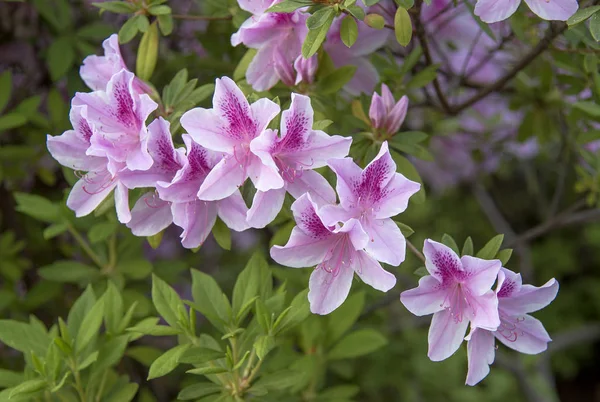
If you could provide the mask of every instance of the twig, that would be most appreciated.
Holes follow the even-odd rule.
[[[553,40],[567,29],[567,24],[563,22],[552,22],[549,27],[544,36],[532,50],[526,55],[510,70],[506,74],[489,86],[465,101],[451,108],[450,113],[454,115],[468,108],[490,94],[503,87],[516,76],[519,72],[525,68],[550,46]]]
[[[426,62],[428,66],[434,65],[427,40],[427,36],[423,26],[421,23],[420,18],[422,6],[422,2],[419,2],[416,7],[415,14],[415,25],[416,35],[421,45]],[[443,92],[437,76],[436,76],[433,81],[434,88],[438,99],[440,103],[443,110],[448,114],[452,114],[452,109],[448,102],[447,98]]]
[[[408,248],[410,249],[412,253],[424,263],[426,262],[425,256],[407,239],[406,238],[406,243]]]
[[[67,227],[69,233],[73,236],[80,246],[90,258],[98,267],[102,269],[104,265],[100,258],[90,246],[87,242],[71,224],[69,223]]]

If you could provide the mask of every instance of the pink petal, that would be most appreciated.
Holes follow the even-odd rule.
[[[82,79],[91,90],[105,90],[108,82],[115,73],[126,67],[122,58],[118,42],[118,34],[113,34],[103,42],[104,56],[100,56],[92,55],[85,58],[80,69],[80,75]]]
[[[530,285],[523,285],[517,293],[509,297],[503,298],[499,297],[501,309],[515,315],[534,312],[543,308],[550,304],[555,298],[559,289],[559,283],[553,278],[541,287],[537,287]]]
[[[450,279],[452,279],[452,274],[464,272],[461,261],[453,250],[441,243],[436,242],[430,239],[426,239],[423,248],[423,253],[426,258],[426,267],[430,274],[436,278],[441,283]]]
[[[326,226],[334,226],[339,223],[344,223],[354,217],[356,213],[354,210],[348,210],[344,208],[339,204],[335,205],[323,205],[319,210],[319,215]]]
[[[477,327],[492,331],[496,330],[500,324],[500,319],[498,309],[498,299],[494,291],[490,289],[487,293],[478,296],[474,296],[470,294],[465,295],[466,301],[469,308],[465,308],[465,312],[470,319],[472,327]]]
[[[495,354],[494,336],[491,332],[480,329],[472,329],[470,334],[468,336],[467,352],[468,360],[468,370],[466,382],[467,385],[474,386],[486,377],[490,371],[490,365],[494,362]]]
[[[369,110],[369,116],[372,126],[377,129],[383,128],[384,121],[387,115],[387,111],[384,103],[383,98],[376,93],[373,93]]]
[[[395,104],[388,114],[386,120],[385,128],[388,133],[393,134],[398,132],[405,118],[407,113],[408,103],[408,97],[405,95]]]
[[[334,240],[336,238],[330,236],[324,237],[315,237],[305,233],[298,227],[294,227],[291,234],[290,238],[285,246],[273,246],[270,251],[271,257],[278,263],[285,266],[296,268],[309,267],[314,266],[322,262],[331,250],[335,243]]]
[[[395,100],[389,88],[386,84],[382,83],[381,90],[381,96],[385,110],[385,115],[386,115],[391,112],[395,105]]]
[[[456,320],[454,316],[448,308],[444,310],[434,313],[429,331],[428,338],[429,345],[428,356],[432,361],[442,361],[449,357],[457,351],[463,341],[469,321],[465,319],[461,320]]]
[[[217,207],[218,215],[229,228],[235,231],[241,232],[249,228],[249,227],[246,221],[246,217],[248,209],[244,200],[240,192],[236,191],[230,196],[217,202]]]
[[[301,55],[294,61],[294,67],[297,73],[295,84],[296,86],[301,82],[305,82],[311,85],[314,81],[316,72],[318,65],[318,59],[316,54],[308,59],[303,59],[305,58]]]
[[[252,207],[248,211],[246,218],[249,226],[255,228],[263,228],[267,225],[272,222],[281,210],[284,202],[286,192],[284,188],[279,189],[275,189],[265,192],[257,191],[253,199]]]
[[[253,154],[250,154],[247,159],[247,175],[252,181],[257,190],[265,192],[272,189],[278,189],[283,187],[285,183],[279,172],[279,170],[273,161],[273,163],[266,164],[259,158]]]
[[[359,166],[355,164],[351,158],[344,158],[342,159],[332,159],[327,162],[329,167],[336,173],[337,179],[336,189],[341,205],[346,209],[350,209],[358,203],[357,197],[354,191],[354,183],[360,180],[362,172]]]
[[[549,20],[567,21],[578,9],[578,4],[577,0],[525,0],[530,9],[537,15],[543,19]]]
[[[309,290],[308,297],[310,304],[310,309],[312,313],[322,315],[329,314],[341,305],[348,296],[352,282],[354,271],[348,266],[338,270],[336,273],[331,273],[321,268],[315,269],[311,275],[309,282]]]
[[[208,149],[218,152],[225,152],[231,154],[234,152],[234,147],[239,147],[241,142],[239,138],[227,134],[226,127],[221,120],[221,118],[213,109],[195,108],[184,113],[180,120],[182,127],[186,130],[196,143]]]
[[[492,287],[502,266],[501,260],[485,260],[480,258],[464,255],[466,256],[461,257],[461,262],[465,272],[469,272],[469,276],[465,284],[474,295],[481,295],[488,292]]]
[[[494,334],[498,340],[508,347],[522,353],[529,354],[539,354],[547,349],[547,345],[551,340],[547,332],[540,321],[529,315],[525,315],[520,317],[510,317],[512,318],[503,317],[501,325]]]
[[[85,178],[78,181],[73,187],[69,195],[66,203],[69,208],[74,211],[77,217],[86,216],[98,207],[101,203],[113,190],[117,186],[117,181],[112,179],[111,175],[106,171],[88,173]]]
[[[394,173],[392,178],[385,187],[383,191],[386,194],[380,200],[375,207],[374,214],[377,219],[389,218],[398,215],[406,210],[410,197],[420,190],[421,185],[408,179],[400,173]]]
[[[260,135],[253,139],[250,143],[250,149],[253,154],[259,157],[261,161],[265,164],[269,166],[273,166],[277,168],[272,155],[279,139],[278,135],[276,130],[267,129],[261,132]]]
[[[265,98],[260,98],[251,105],[249,105],[256,123],[256,132],[253,137],[254,138],[264,131],[272,120],[278,115],[281,109],[279,105],[269,99]]]
[[[69,130],[58,136],[53,136],[47,135],[47,147],[52,157],[62,165],[78,171],[96,171],[105,168],[107,162],[106,158],[90,156],[86,155],[86,151],[90,144],[81,139],[74,130]]]
[[[307,235],[316,239],[322,239],[330,237],[332,234],[332,229],[324,224],[322,219],[317,212],[317,206],[312,199],[310,195],[305,194],[300,197],[292,204],[291,209],[297,226]]]
[[[441,287],[441,283],[431,275],[421,277],[417,288],[407,290],[401,293],[400,300],[411,313],[420,316],[429,315],[443,310],[443,305],[447,297],[447,292]]]
[[[131,214],[129,206],[129,191],[122,183],[118,182],[115,191],[115,204],[117,215],[119,222],[124,223],[128,223],[131,219]]]
[[[253,14],[261,14],[272,5],[276,1],[272,0],[238,0],[238,5],[239,3],[240,8]]]
[[[257,53],[249,65],[246,74],[247,81],[255,91],[267,91],[277,84],[279,78],[275,68],[274,56],[276,48],[274,44],[269,43],[264,46],[260,47]]]
[[[190,249],[198,247],[202,245],[210,233],[216,220],[217,214],[217,208],[214,202],[198,201],[184,203],[173,203],[171,207],[173,216],[173,222],[184,230],[181,235],[183,247]]]
[[[300,175],[295,177],[294,182],[286,182],[286,189],[294,198],[298,198],[305,193],[308,193],[318,206],[322,206],[335,203],[336,199],[336,193],[327,180],[317,172],[312,170],[304,170]]]
[[[330,159],[339,159],[347,156],[352,142],[352,138],[339,136],[331,136],[324,132],[319,130],[314,130],[309,132],[308,136],[303,147],[292,154],[288,153],[290,158],[300,165],[299,167],[303,169],[314,169],[322,167],[326,165]]]
[[[355,250],[357,251],[365,249],[369,240],[368,234],[364,230],[360,222],[356,219],[352,218],[344,223],[344,225],[340,228],[335,229],[333,232],[347,234]]]
[[[202,184],[197,195],[199,199],[208,201],[224,199],[234,193],[244,182],[247,177],[246,167],[239,164],[234,157],[229,156],[222,159],[209,173]]]
[[[352,266],[353,269],[363,282],[375,289],[386,292],[395,286],[396,282],[396,277],[388,271],[384,270],[378,262],[367,253],[362,251],[358,251],[354,255]]]
[[[146,237],[155,235],[169,226],[173,220],[170,204],[159,199],[154,192],[143,194],[136,203],[131,211],[131,219],[126,226],[131,229],[132,233],[136,236]]]
[[[475,6],[474,11],[475,15],[479,16],[481,20],[487,23],[492,23],[505,20],[513,14],[517,9],[521,1],[522,0],[478,0]]]
[[[365,250],[377,260],[397,267],[405,259],[406,241],[396,223],[390,218],[385,219],[369,220],[364,220],[361,222],[363,229],[367,232],[369,239]]]

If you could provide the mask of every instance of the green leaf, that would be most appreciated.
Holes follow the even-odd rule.
[[[175,347],[171,349],[164,353],[155,360],[150,367],[149,371],[148,380],[149,380],[163,376],[169,373],[174,370],[177,366],[180,358],[191,346],[190,344],[184,344]]]
[[[217,393],[221,391],[222,387],[216,384],[207,382],[205,383],[199,383],[188,386],[179,392],[177,399],[182,400],[190,400],[199,398]]]
[[[375,29],[382,30],[385,26],[385,21],[384,17],[378,14],[372,13],[366,15],[364,21],[367,25]]]
[[[119,43],[121,44],[125,44],[131,41],[137,34],[139,30],[138,20],[144,16],[139,15],[135,15],[126,21],[121,27],[118,33]]]
[[[155,307],[160,314],[170,326],[178,328],[179,314],[180,311],[185,311],[184,305],[176,291],[164,281],[154,274],[152,276],[152,300]]]
[[[99,330],[102,324],[104,313],[104,299],[100,298],[94,305],[82,321],[80,329],[76,336],[75,343],[77,353],[81,352],[86,347],[87,347],[94,337],[97,336]]]
[[[171,8],[169,6],[163,5],[153,5],[148,8],[149,13],[156,16],[161,15],[171,14],[172,12]]]
[[[94,351],[94,352],[87,356],[83,361],[79,363],[77,367],[79,371],[83,370],[88,367],[92,364],[97,361],[99,353],[99,351]]]
[[[311,31],[310,29],[302,46],[302,54],[305,59],[312,57],[317,52],[321,45],[324,41],[333,21],[335,13],[331,12],[329,15],[327,20],[318,28]]]
[[[396,4],[401,7],[407,10],[413,7],[414,5],[414,0],[395,0]]]
[[[476,257],[483,259],[489,260],[494,259],[500,248],[504,238],[504,234],[499,234],[491,239],[476,255]]]
[[[329,388],[320,393],[318,397],[318,401],[328,401],[332,402],[342,400],[348,400],[354,397],[360,391],[360,387],[356,385],[342,385]]]
[[[496,255],[496,258],[500,260],[501,261],[503,266],[506,265],[512,255],[513,251],[513,249],[502,249],[504,250],[500,250]]]
[[[126,332],[140,333],[145,335],[156,336],[169,336],[176,335],[182,333],[182,329],[174,328],[169,326],[161,325],[156,325],[157,319],[155,319],[153,323],[150,319],[149,321],[144,320],[133,327],[127,328]]]
[[[39,356],[45,355],[50,344],[50,339],[47,334],[37,327],[27,323],[10,320],[0,320],[0,341],[11,348],[27,354],[32,352]]]
[[[204,375],[202,376],[213,374],[217,374],[224,373],[229,371],[231,371],[224,367],[214,366],[203,366],[205,367],[200,367],[193,369],[187,370],[186,373],[196,375]]]
[[[596,117],[600,117],[600,105],[594,102],[590,101],[581,101],[579,102],[575,102],[573,105],[574,108],[578,109],[591,116]]]
[[[592,36],[596,41],[600,41],[600,14],[596,13],[590,18],[589,27],[590,32]]]
[[[342,41],[347,47],[351,47],[356,41],[358,37],[358,25],[354,17],[349,15],[342,20],[340,32],[340,36]]]
[[[472,256],[474,252],[474,248],[472,239],[469,235],[465,241],[462,250],[461,255],[470,255]]]
[[[179,363],[191,364],[196,365],[203,364],[215,360],[220,359],[225,357],[225,353],[221,351],[216,350],[208,348],[199,347],[195,347],[187,350],[179,359]]]
[[[299,8],[312,5],[312,0],[285,0],[281,2],[276,4],[275,4],[265,11],[266,12],[289,13],[294,11]]]
[[[120,323],[124,313],[123,299],[121,293],[114,283],[109,280],[107,285],[107,289],[102,297],[104,299],[105,307],[104,312],[106,328],[107,332],[113,335],[118,334],[119,332]]]
[[[257,53],[257,49],[248,49],[244,55],[240,60],[234,71],[233,76],[233,81],[238,81],[244,78],[249,65]]]
[[[26,124],[27,120],[26,116],[16,112],[12,112],[7,114],[0,117],[0,132],[8,131],[9,130],[20,127]]]
[[[263,387],[269,390],[282,390],[293,386],[299,382],[302,378],[299,372],[295,370],[283,369],[273,373],[262,375],[258,381],[256,382],[255,386]]]
[[[148,30],[143,35],[138,49],[136,65],[136,73],[139,78],[147,82],[151,77],[155,69],[158,57],[158,50],[159,38],[157,24],[156,22],[151,24]]]
[[[224,323],[229,321],[231,311],[231,307],[228,298],[221,290],[219,286],[213,277],[197,270],[192,269],[192,293],[194,301],[193,308],[204,315],[214,326],[222,332],[224,332]]]
[[[341,339],[331,350],[328,355],[328,358],[333,360],[340,359],[352,358],[364,355],[372,352],[384,346],[387,342],[386,338],[376,330],[370,329],[362,329],[353,332]]]
[[[47,387],[48,383],[45,379],[37,379],[33,380],[29,380],[22,383],[11,389],[9,396],[9,400],[17,396],[22,396],[28,394],[34,393],[42,390]]]
[[[138,391],[139,385],[135,383],[129,383],[117,389],[117,392],[110,394],[110,402],[128,402],[132,401]]]
[[[17,203],[15,210],[30,216],[38,220],[51,223],[56,222],[60,219],[59,207],[48,200],[38,195],[15,192],[13,194]]]
[[[405,238],[407,238],[414,234],[414,230],[409,226],[403,223],[395,221],[396,225],[398,226],[402,233]]]
[[[38,269],[38,275],[44,279],[56,282],[71,283],[79,283],[85,281],[89,283],[100,276],[99,270],[91,266],[74,261],[57,261],[52,264],[42,267]]]
[[[364,292],[357,292],[350,296],[339,308],[335,310],[328,316],[326,333],[327,339],[327,344],[331,345],[343,336],[355,323],[358,319],[363,309],[365,300],[365,296]]]
[[[126,355],[132,358],[138,362],[145,366],[150,367],[153,362],[161,356],[162,350],[153,347],[145,346],[135,346],[127,348]]]
[[[48,240],[53,238],[67,231],[69,226],[68,223],[64,223],[60,222],[62,223],[55,223],[49,226],[43,231],[43,235],[44,239]]]
[[[313,123],[313,130],[324,130],[328,127],[333,123],[333,121],[328,119],[324,119],[324,120],[317,121]]]
[[[129,2],[123,1],[108,1],[106,2],[100,2],[92,3],[92,5],[101,9],[115,13],[123,14],[134,13],[137,9],[136,5]]]
[[[240,322],[244,317],[239,315],[246,304],[261,293],[265,294],[264,287],[272,289],[272,279],[268,264],[263,255],[259,252],[255,252],[248,262],[244,270],[239,274],[234,287],[232,297],[232,309],[234,317]]]
[[[171,34],[173,30],[173,18],[171,14],[166,14],[168,15],[159,15],[158,14],[157,19],[161,33],[165,36],[167,36]]]
[[[595,5],[597,6],[593,6],[580,9],[567,20],[567,24],[571,27],[580,23],[586,20],[596,13],[596,12],[600,11],[600,5]]]
[[[96,297],[91,286],[88,286],[79,298],[74,303],[69,312],[67,320],[68,325],[68,334],[74,337],[78,333],[84,319],[96,302]]]
[[[355,5],[352,5],[347,7],[347,11],[358,20],[363,21],[365,17],[365,13],[363,9],[359,6]]]
[[[10,99],[12,88],[12,75],[9,69],[0,75],[0,112],[6,107]]]
[[[437,76],[437,72],[439,65],[435,64],[427,67],[412,77],[412,79],[408,82],[407,87],[410,89],[417,89],[425,86],[434,80]]]
[[[273,326],[273,331],[275,334],[279,334],[299,324],[307,318],[310,314],[310,309],[308,299],[308,288],[306,290],[299,292],[292,301],[287,311],[282,312],[276,321]]]
[[[231,250],[231,231],[221,219],[218,217],[212,230],[213,236],[220,247],[226,250]]]
[[[73,43],[70,38],[62,37],[53,41],[48,50],[47,59],[47,63],[52,81],[56,81],[64,76],[73,64],[75,60],[75,51],[73,47]]]
[[[314,30],[322,27],[335,12],[332,7],[325,7],[318,10],[311,15],[309,17],[306,22],[307,27],[311,30]]]
[[[317,90],[318,92],[325,95],[332,94],[337,92],[352,79],[356,71],[357,67],[351,65],[347,65],[335,70],[318,81]]]
[[[441,241],[442,243],[450,248],[458,255],[460,254],[458,246],[456,242],[451,236],[447,234],[443,234]]]
[[[24,381],[24,374],[21,372],[17,372],[5,369],[0,368],[0,388],[8,388],[13,387]]]
[[[128,342],[128,335],[122,335],[109,340],[102,345],[99,350],[99,356],[92,369],[93,372],[101,372],[119,363],[125,352]]]
[[[257,357],[262,361],[266,356],[275,346],[275,338],[270,335],[262,335],[256,340],[253,346],[256,352]]]
[[[394,26],[395,36],[398,43],[402,46],[407,47],[411,40],[413,28],[411,19],[406,8],[398,7],[394,19]]]
[[[141,259],[128,260],[122,261],[117,264],[116,270],[124,275],[128,278],[135,280],[141,280],[146,278],[152,273],[153,267],[151,263],[147,260],[139,258]]]

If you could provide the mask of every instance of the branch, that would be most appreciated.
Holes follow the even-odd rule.
[[[430,66],[434,64],[430,52],[426,33],[422,24],[421,23],[420,18],[422,6],[422,2],[419,2],[416,8],[415,13],[415,27],[416,35],[421,45],[426,62],[427,66]],[[447,98],[443,92],[437,76],[436,76],[433,81],[434,88],[442,108],[447,114],[452,114],[452,108],[448,102]]]
[[[450,109],[450,114],[455,115],[471,106],[495,91],[503,87],[516,76],[519,72],[525,68],[550,46],[555,38],[564,32],[567,28],[567,24],[563,22],[551,22],[546,34],[530,52],[521,59],[514,67],[498,80],[478,93],[460,104],[455,106]]]

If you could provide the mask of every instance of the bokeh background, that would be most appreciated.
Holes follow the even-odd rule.
[[[587,84],[577,91],[560,80],[570,66],[579,72],[586,54],[596,54],[597,46],[587,53],[551,51],[507,89],[452,117],[428,109],[427,97],[412,101],[405,126],[432,134],[426,145],[432,158],[413,159],[428,189],[425,203],[412,203],[401,219],[416,231],[409,240],[419,248],[425,238],[438,239],[447,232],[460,244],[470,235],[478,248],[498,233],[505,233],[505,246],[515,250],[507,267],[522,274],[527,283],[541,285],[554,276],[560,283],[559,296],[550,306],[536,314],[554,339],[547,352],[539,356],[521,356],[501,346],[490,376],[476,388],[465,387],[466,353],[464,348],[448,360],[437,364],[426,359],[428,319],[411,316],[398,300],[400,291],[414,286],[419,278],[412,273],[422,264],[411,253],[399,268],[391,268],[400,280],[396,288],[384,295],[356,283],[368,296],[360,325],[378,327],[389,339],[389,346],[356,361],[331,364],[326,378],[329,384],[355,383],[362,388],[356,400],[376,401],[600,401],[600,211],[595,208],[596,173],[592,158],[595,148],[577,136],[592,129],[593,123],[578,123],[576,116],[565,117],[563,101],[576,100]],[[77,72],[84,56],[100,53],[102,40],[118,30],[126,18],[109,12],[102,15],[87,1],[52,2],[51,14],[41,1],[0,2],[0,74],[10,73],[10,81],[3,78],[0,99],[7,101],[0,113],[0,318],[24,319],[32,313],[49,325],[66,313],[82,289],[76,284],[45,280],[38,269],[63,258],[85,258],[69,232],[53,236],[45,230],[48,225],[18,211],[14,193],[39,194],[61,209],[73,175],[50,158],[45,146],[46,134],[57,135],[69,128],[69,101],[76,91],[87,91]],[[233,251],[224,251],[211,238],[197,254],[180,247],[177,228],[167,230],[157,250],[119,226],[119,254],[130,269],[121,271],[118,277],[129,282],[123,293],[126,303],[139,302],[138,315],[147,315],[153,308],[148,298],[151,271],[169,280],[184,297],[190,293],[189,266],[211,273],[228,293],[254,248],[267,250],[274,229],[255,230],[233,235]],[[151,82],[160,89],[184,66],[200,84],[213,82],[216,77],[231,76],[246,49],[231,47],[229,37],[236,30],[230,21],[201,21],[177,20],[172,35],[160,39],[159,64]],[[174,340],[166,338],[142,339],[136,345],[145,347],[127,355],[117,368],[144,386],[139,400],[172,401],[181,386],[181,372],[146,383],[147,363],[156,357],[156,350],[172,347]],[[206,14],[228,2],[169,0],[175,14]],[[328,132],[349,135],[355,131],[333,101],[328,118],[334,121]],[[304,289],[309,272],[276,268],[277,280],[287,280],[290,288]],[[0,368],[18,370],[22,364],[20,354],[0,343]],[[395,79],[384,53],[371,57],[384,79]],[[121,48],[126,62],[133,67],[139,37]],[[92,216],[72,221],[82,233],[91,230],[99,220]],[[519,55],[528,44],[510,41],[508,55]],[[570,48],[574,40],[562,37],[555,47]],[[398,50],[398,65],[402,65],[402,50]],[[549,74],[548,82],[538,80]]]

